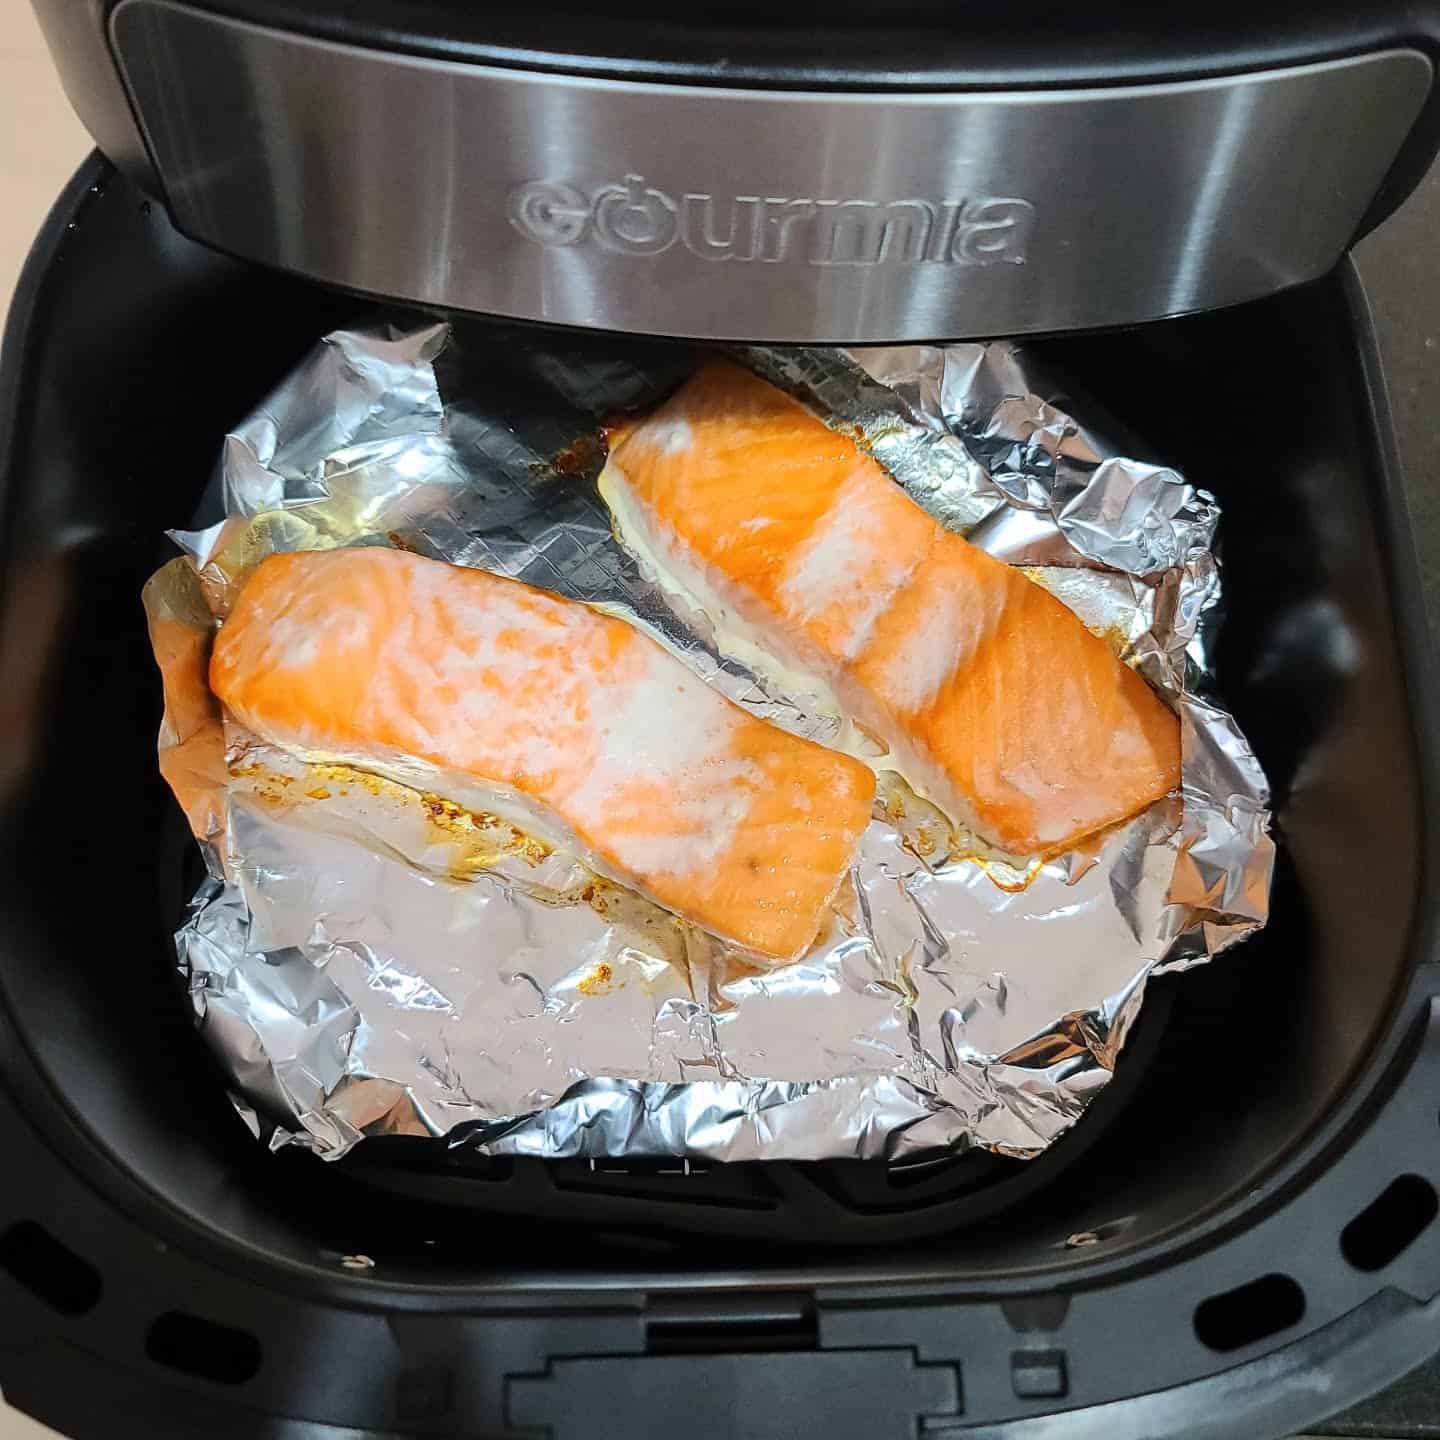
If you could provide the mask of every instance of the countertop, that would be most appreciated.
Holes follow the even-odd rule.
[[[90,148],[89,137],[71,111],[56,78],[30,6],[22,0],[9,0],[0,7],[0,314],[4,311],[32,239],[65,180]]]
[[[1433,240],[1440,231],[1440,171],[1437,167],[1400,213],[1360,246],[1357,255],[1375,313],[1421,552],[1421,565],[1433,622],[1440,614],[1440,430],[1429,408],[1440,389],[1440,258]],[[10,0],[0,6],[0,312],[5,308],[31,240],[62,185],[89,148],[89,139],[65,103],[28,4]],[[1426,1368],[1326,1432],[1377,1437],[1397,1433],[1440,1436],[1440,1364]],[[53,1433],[0,1405],[0,1440],[39,1440]]]

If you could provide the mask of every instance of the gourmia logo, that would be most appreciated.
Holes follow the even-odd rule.
[[[623,184],[611,184],[587,191],[568,183],[529,181],[514,188],[509,200],[509,219],[527,239],[547,247],[571,247],[592,242],[613,253],[640,257],[659,254],[678,245],[700,259],[716,262],[793,262],[821,266],[864,266],[925,263],[975,266],[1024,263],[1035,216],[1033,204],[1016,197],[981,196],[949,200],[810,199],[749,195],[722,196],[694,190],[675,195],[648,185],[641,175],[627,175]]]

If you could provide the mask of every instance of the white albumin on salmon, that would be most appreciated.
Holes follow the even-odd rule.
[[[596,868],[725,939],[772,958],[795,958],[812,944],[870,815],[875,778],[863,765],[756,719],[711,689],[656,643],[621,620],[515,581],[389,549],[363,548],[271,555],[251,575],[217,638],[210,666],[211,687],[239,721],[262,738],[309,762],[343,762],[504,816],[548,840],[575,843]]]
[[[705,614],[737,658],[803,679],[842,715],[888,749],[875,767],[897,770],[924,796],[1001,854],[1018,857],[1059,853],[1099,829],[1132,816],[1180,784],[1179,722],[1158,696],[1065,606],[1023,574],[968,544],[916,505],[875,461],[784,393],[734,363],[708,363],[662,407],[622,431],[599,482],[621,538],[689,608]]]

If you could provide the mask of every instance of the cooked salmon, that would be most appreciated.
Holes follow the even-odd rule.
[[[889,752],[874,764],[901,772],[915,789],[994,849],[1011,858],[1059,853],[1090,833],[1131,816],[1180,783],[1178,720],[1147,684],[1046,590],[946,529],[911,500],[877,462],[790,397],[736,364],[709,362],[661,408],[624,431],[600,480],[621,539],[714,625],[722,649],[728,636],[746,660],[758,651],[783,672],[798,673]]]
[[[597,869],[727,940],[772,958],[793,959],[813,942],[870,815],[875,777],[861,763],[767,725],[708,687],[662,647],[621,620],[518,582],[388,549],[363,548],[271,555],[248,580],[214,643],[210,685],[241,725],[308,762],[344,762],[506,817],[546,839],[577,842]]]

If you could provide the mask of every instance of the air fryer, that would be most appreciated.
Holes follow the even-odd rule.
[[[72,99],[101,146],[56,203],[16,292],[0,364],[3,758],[0,774],[0,1383],[9,1402],[74,1436],[686,1435],[1277,1436],[1320,1421],[1407,1372],[1440,1346],[1435,907],[1429,892],[1436,776],[1430,647],[1377,350],[1350,244],[1402,203],[1434,152],[1440,8],[1251,5],[1242,27],[1188,5],[1171,14],[952,14],[952,6],[839,4],[777,17],[759,6],[476,9],[436,0],[370,0],[337,11],[292,0],[45,0],[38,7]],[[454,315],[502,345],[537,324],[696,341],[904,342],[1014,334],[1223,505],[1228,605],[1218,676],[1275,787],[1280,857],[1269,928],[1203,970],[1157,982],[1112,1084],[1082,1123],[1039,1159],[694,1166],[478,1159],[427,1141],[368,1141],[339,1164],[257,1145],[194,1031],[170,944],[199,863],[154,762],[160,697],[138,598],[170,527],[193,515],[223,436],[325,333],[381,305]]]

